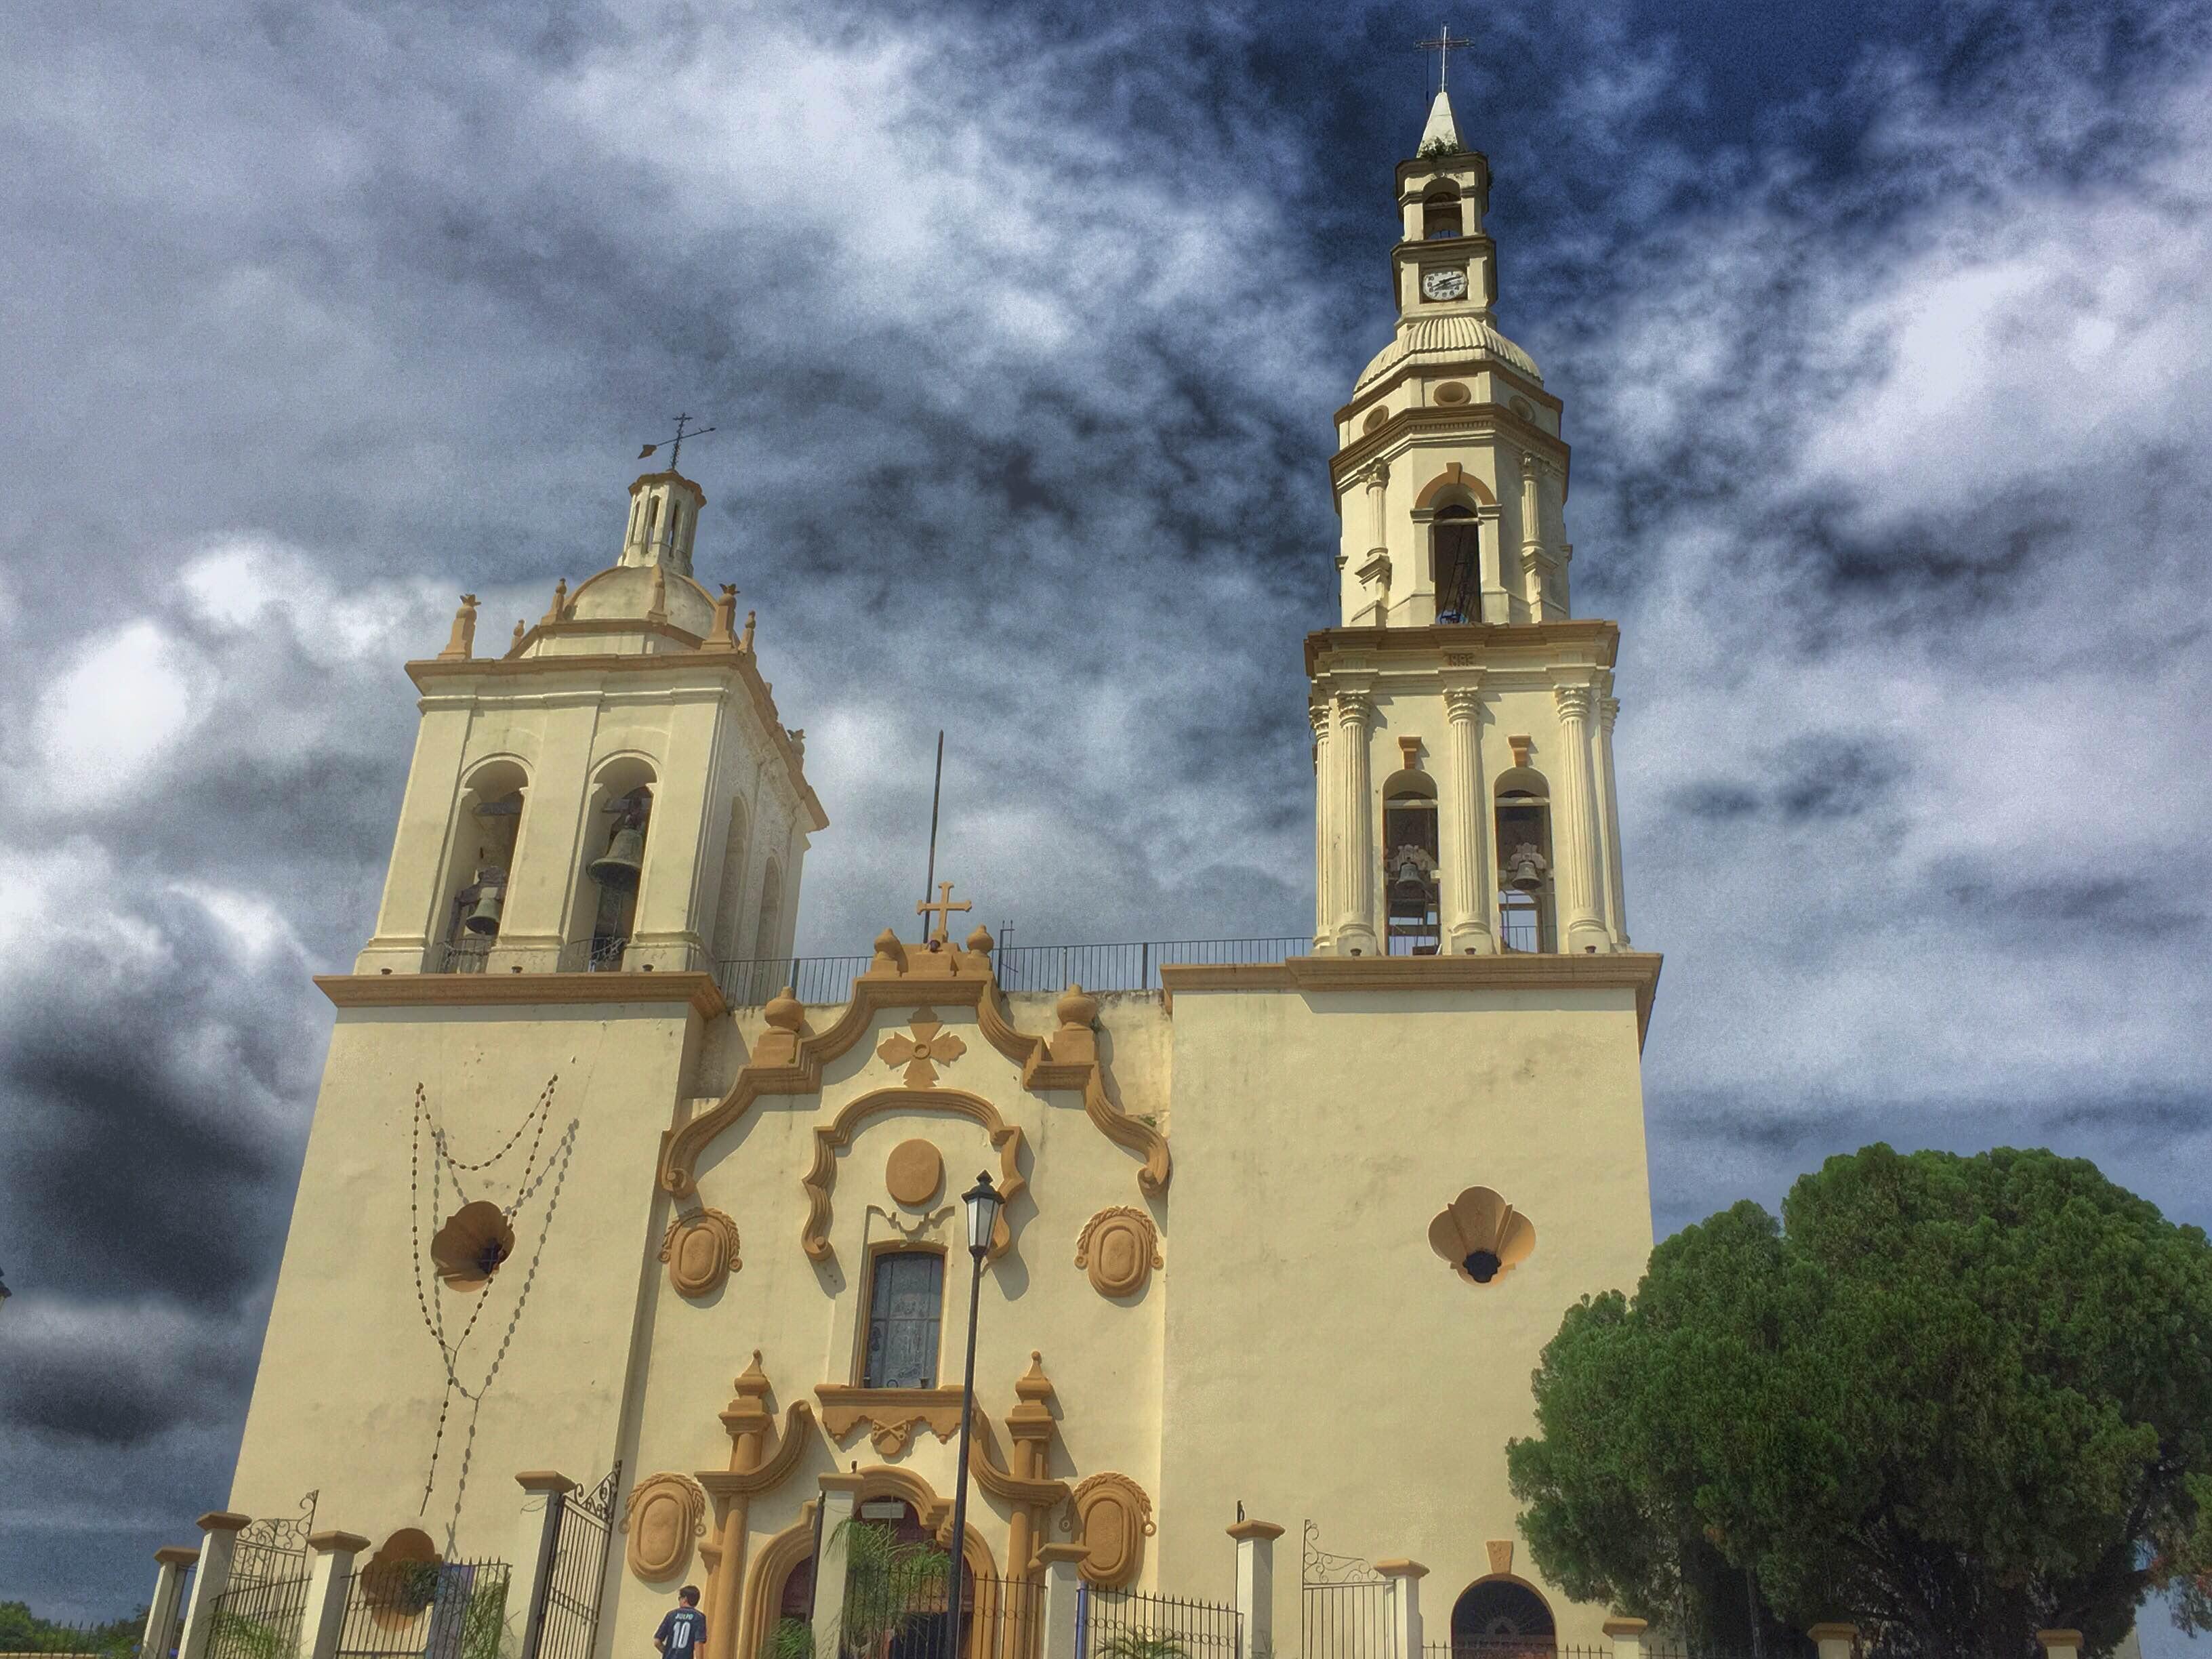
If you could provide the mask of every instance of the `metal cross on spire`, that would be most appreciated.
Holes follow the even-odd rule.
[[[1438,36],[1416,43],[1418,48],[1425,51],[1437,51],[1439,55],[1439,74],[1437,91],[1447,90],[1449,53],[1454,45],[1464,47],[1470,44],[1469,37],[1451,37],[1447,23],[1440,27]]]
[[[714,432],[716,428],[710,427],[698,428],[687,433],[686,427],[694,419],[686,413],[680,413],[672,418],[677,425],[672,441],[665,441],[670,446],[669,470],[675,471],[680,456],[680,445],[687,436],[694,438]],[[659,442],[644,444],[637,459],[641,459],[651,458],[662,445]]]

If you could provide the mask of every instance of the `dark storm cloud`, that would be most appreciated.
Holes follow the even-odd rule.
[[[487,642],[612,555],[629,456],[679,407],[708,413],[702,579],[738,581],[834,827],[811,852],[800,949],[849,951],[912,902],[937,726],[950,725],[945,867],[1024,941],[1292,934],[1307,921],[1310,788],[1299,641],[1334,617],[1328,419],[1388,328],[1389,178],[1422,118],[1425,12],[892,3],[846,9],[92,7],[66,32],[0,18],[17,97],[1,111],[0,276],[18,321],[0,537],[0,1259],[10,1278],[0,1480],[81,1544],[64,1559],[27,1520],[0,1522],[0,1592],[68,1601],[96,1558],[125,1584],[222,1493],[330,1016],[307,974],[344,966],[371,927],[415,719],[400,659],[437,651],[459,590],[483,592]],[[1577,609],[1622,620],[1620,787],[1632,928],[1669,961],[1645,1062],[1659,1224],[1669,1229],[1859,1144],[2056,1144],[2199,1220],[2204,1199],[2176,1172],[2207,1159],[2203,880],[2207,491],[2206,15],[2177,4],[1676,8],[1623,3],[1486,15],[1455,98],[1495,169],[1502,320],[1568,403]]]

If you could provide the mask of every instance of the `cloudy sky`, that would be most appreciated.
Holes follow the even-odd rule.
[[[683,408],[720,428],[684,459],[710,495],[700,574],[738,583],[833,824],[809,857],[799,949],[855,951],[919,887],[935,731],[950,726],[943,870],[1027,942],[1295,933],[1310,920],[1303,634],[1332,621],[1329,416],[1387,331],[1390,169],[1419,133],[1431,5],[924,4],[97,3],[0,10],[0,1594],[76,1617],[137,1605],[150,1553],[223,1498],[331,1014],[307,975],[345,964],[368,930],[415,717],[400,661],[437,650],[459,589],[482,593],[490,640],[616,552],[637,446]],[[1493,158],[1503,323],[1567,403],[1578,609],[1622,623],[1619,751],[1632,932],[1668,960],[1646,1061],[1658,1221],[1668,1230],[1859,1145],[2043,1144],[2087,1157],[2179,1218],[2212,1223],[2206,628],[2212,517],[2212,25],[2203,5],[2135,0],[1783,5],[1525,0],[1443,14],[1480,43],[1452,71],[1463,134]]]

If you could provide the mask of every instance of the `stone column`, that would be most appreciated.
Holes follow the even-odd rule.
[[[310,1553],[309,1577],[295,1651],[295,1659],[337,1659],[356,1558],[370,1547],[368,1538],[331,1529],[311,1534],[307,1540]]]
[[[1420,1563],[1401,1559],[1376,1561],[1376,1571],[1389,1579],[1390,1638],[1388,1646],[1394,1659],[1423,1659],[1424,1636],[1419,1595],[1419,1582],[1429,1571]]]
[[[556,1471],[526,1471],[514,1477],[523,1491],[504,1623],[518,1634],[520,1659],[536,1659],[542,1634],[542,1586],[552,1569],[557,1534],[567,1495],[576,1484]]]
[[[1818,1650],[1818,1659],[1853,1659],[1859,1633],[1856,1626],[1848,1623],[1832,1622],[1815,1625],[1807,1631],[1808,1637],[1815,1642]]]
[[[1644,1633],[1648,1627],[1647,1620],[1629,1618],[1613,1618],[1606,1620],[1602,1626],[1603,1633],[1612,1641],[1613,1659],[1643,1659]]]
[[[1630,942],[1626,923],[1622,858],[1612,735],[1620,705],[1618,699],[1605,694],[1598,699],[1595,770],[1603,852],[1604,899],[1609,931],[1617,949],[1627,949]]]
[[[1226,1528],[1235,1543],[1235,1601],[1240,1618],[1238,1646],[1235,1659],[1270,1659],[1273,1654],[1273,1619],[1274,1596],[1272,1556],[1274,1540],[1283,1534],[1283,1527],[1258,1520],[1246,1520]]]
[[[1043,1631],[1038,1659],[1079,1659],[1085,1645],[1081,1628],[1083,1589],[1079,1570],[1088,1553],[1083,1546],[1073,1544],[1046,1544],[1037,1551],[1035,1559],[1043,1576]]]
[[[179,1659],[205,1659],[212,1629],[215,1602],[228,1590],[240,1532],[251,1523],[251,1516],[232,1512],[216,1511],[201,1516],[198,1522],[204,1535],[178,1649]]]
[[[1340,902],[1334,878],[1335,786],[1330,712],[1326,701],[1310,703],[1309,714],[1315,744],[1316,894],[1316,927],[1312,949],[1316,955],[1332,954],[1334,950],[1334,927]]]
[[[1362,471],[1361,479],[1365,488],[1370,520],[1370,557],[1380,555],[1387,557],[1389,551],[1389,523],[1387,509],[1387,487],[1389,477],[1388,463],[1379,459],[1371,462]]]
[[[2073,1629],[2045,1629],[2036,1632],[2036,1640],[2048,1659],[2077,1659],[2083,1638],[2081,1631]]]
[[[1337,938],[1339,955],[1372,955],[1376,953],[1376,867],[1375,803],[1372,799],[1370,736],[1376,711],[1372,699],[1364,691],[1339,691],[1336,701],[1337,742],[1344,750],[1340,772],[1343,786],[1338,800],[1343,815],[1340,830],[1341,886]]]
[[[863,1478],[857,1474],[825,1474],[819,1477],[822,1497],[821,1546],[815,1581],[813,1615],[814,1653],[822,1659],[836,1659],[841,1650],[843,1602],[845,1599],[849,1540],[846,1523],[853,1519]]]
[[[1595,694],[1587,684],[1555,686],[1554,696],[1560,720],[1560,750],[1553,786],[1553,854],[1558,878],[1563,951],[1571,954],[1609,951],[1612,945],[1601,914],[1595,799],[1590,759],[1589,725]]]
[[[731,1659],[736,1651],[746,1557],[750,1493],[740,1491],[719,1497],[717,1522],[713,1544],[701,1553],[710,1560],[705,1597],[708,1629],[705,1659]],[[774,1420],[764,1402],[770,1386],[762,1368],[760,1351],[755,1350],[749,1367],[734,1380],[734,1397],[720,1418],[732,1443],[727,1468],[732,1474],[749,1474],[759,1468]]]
[[[1448,954],[1490,954],[1498,949],[1491,919],[1495,901],[1488,852],[1490,836],[1488,794],[1480,761],[1481,703],[1479,671],[1468,671],[1466,682],[1446,686],[1444,693],[1449,724],[1446,775],[1440,796],[1442,853],[1443,950]]]
[[[180,1547],[165,1547],[156,1551],[157,1575],[142,1642],[142,1659],[166,1659],[170,1636],[176,1630],[184,1573],[198,1560],[199,1551]]]

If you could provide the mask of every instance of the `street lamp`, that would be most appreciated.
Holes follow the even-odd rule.
[[[962,1196],[967,1214],[969,1249],[973,1261],[970,1306],[961,1411],[951,1543],[949,1565],[950,1642],[944,1659],[961,1659],[963,1617],[961,1570],[963,1565],[969,1477],[969,1443],[981,1283],[985,1259],[990,1249],[1004,1198],[993,1186],[988,1170],[979,1175],[977,1184]]]

